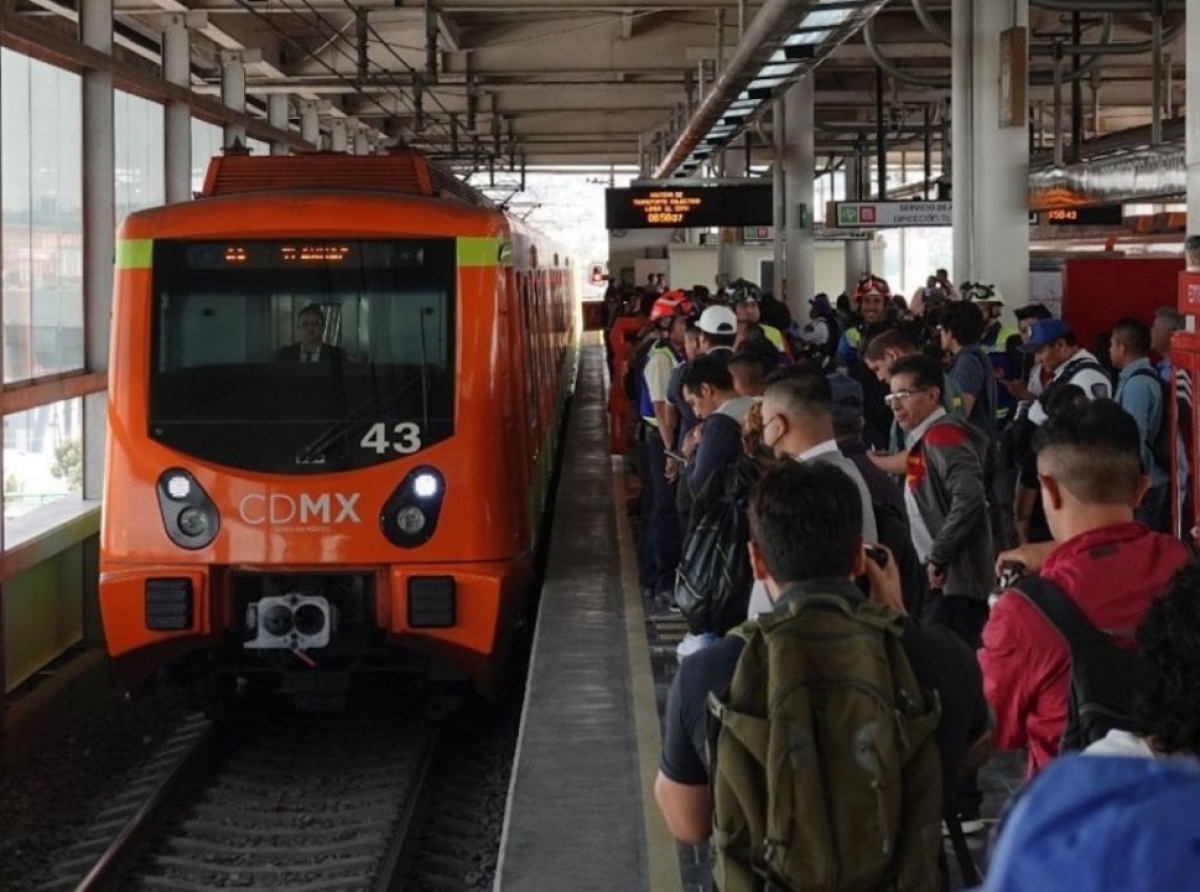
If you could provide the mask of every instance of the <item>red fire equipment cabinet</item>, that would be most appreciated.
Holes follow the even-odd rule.
[[[1172,516],[1176,535],[1187,536],[1198,524],[1197,507],[1200,503],[1200,471],[1197,467],[1197,457],[1200,453],[1200,425],[1194,402],[1195,386],[1200,374],[1200,334],[1184,331],[1172,335],[1170,354],[1174,373],[1171,383],[1170,420],[1175,435],[1172,439]],[[1184,270],[1178,274],[1178,310],[1190,319],[1200,318],[1200,272]],[[1182,447],[1185,451],[1186,463],[1181,462],[1177,451]],[[1187,476],[1180,472],[1187,469]]]

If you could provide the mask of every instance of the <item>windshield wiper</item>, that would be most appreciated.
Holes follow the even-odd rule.
[[[424,384],[427,376],[423,368],[420,376],[412,377],[404,384],[382,397],[377,393],[357,407],[298,451],[295,462],[299,465],[323,465],[326,460],[325,451],[352,427],[378,411],[389,408],[410,392],[416,384]],[[426,397],[425,417],[427,426],[428,413]]]

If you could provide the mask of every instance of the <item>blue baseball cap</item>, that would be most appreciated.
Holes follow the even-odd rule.
[[[1041,348],[1050,344],[1059,339],[1069,335],[1073,335],[1072,329],[1062,319],[1052,318],[1034,322],[1031,328],[1031,338],[1023,347],[1024,352],[1034,352]]]
[[[1196,889],[1200,870],[1200,764],[1191,758],[1159,759],[1068,754],[1055,760],[1016,798],[1001,825],[985,883],[975,892],[1021,892],[1076,889],[1091,892],[1149,892]]]

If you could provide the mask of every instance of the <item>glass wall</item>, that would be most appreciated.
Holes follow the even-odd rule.
[[[192,186],[193,194],[201,191],[210,160],[214,156],[222,154],[223,146],[223,128],[198,119],[193,118],[191,124]]]
[[[83,259],[81,77],[8,50],[0,50],[0,132],[3,209],[3,383],[8,383],[81,369],[84,364],[82,263]]]
[[[10,545],[25,537],[11,522],[48,503],[68,498],[81,499],[83,462],[82,439],[82,399],[76,398],[4,416],[4,450],[3,457],[5,542]]]
[[[114,95],[115,166],[115,188],[118,225],[132,211],[160,205],[165,202],[164,135],[164,110],[161,104],[118,90]]]

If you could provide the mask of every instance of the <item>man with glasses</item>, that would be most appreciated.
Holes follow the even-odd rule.
[[[900,358],[892,366],[887,402],[906,437],[908,455],[904,486],[904,495],[914,547],[925,566],[933,601],[931,620],[948,628],[974,650],[981,646],[981,633],[988,616],[987,598],[992,584],[992,541],[983,471],[989,442],[978,428],[959,417],[947,414],[942,405],[944,375],[938,361],[921,353]],[[954,799],[963,830],[969,833],[981,831],[982,796],[974,776],[962,778],[955,786]]]
[[[918,354],[902,358],[893,364],[887,401],[906,436],[908,454],[904,492],[914,546],[926,566],[931,589],[943,592],[936,613],[969,644],[978,647],[979,633],[987,617],[986,600],[992,581],[992,546],[984,484],[984,460],[988,440],[979,430],[958,417],[948,415],[941,404],[944,376],[937,360]]]

